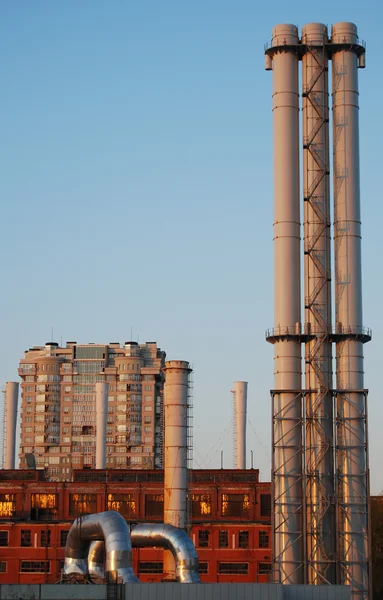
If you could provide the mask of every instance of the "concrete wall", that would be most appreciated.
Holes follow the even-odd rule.
[[[140,584],[127,584],[118,586],[116,600],[350,600],[350,588],[345,586],[313,586],[299,585],[283,586],[279,584],[238,584],[234,583],[214,584],[167,584],[144,583]],[[10,585],[0,585],[0,600],[107,600],[107,585],[64,585],[36,584],[24,585],[20,584]]]

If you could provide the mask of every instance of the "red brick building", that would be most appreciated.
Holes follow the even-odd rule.
[[[66,535],[73,521],[77,516],[113,509],[121,513],[129,523],[163,521],[163,471],[145,471],[119,470],[97,471],[93,470],[75,471],[72,482],[44,482],[44,471],[12,471],[0,471],[0,583],[53,583],[59,581],[64,557]],[[190,535],[196,547],[200,561],[201,580],[205,582],[243,582],[266,581],[271,565],[271,507],[270,484],[258,482],[258,470],[195,470],[190,473]],[[162,550],[156,547],[133,550],[134,569],[142,581],[160,581],[162,577]]]

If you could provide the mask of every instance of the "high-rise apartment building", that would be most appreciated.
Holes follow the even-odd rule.
[[[106,461],[107,468],[159,468],[163,466],[163,396],[165,352],[160,350],[155,342],[144,343],[128,342],[121,348],[119,343],[101,344],[79,344],[67,341],[65,348],[53,342],[27,350],[19,366],[19,374],[22,380],[20,447],[20,468],[26,468],[26,454],[34,453],[37,469],[46,468],[50,480],[70,480],[72,468],[95,468],[96,382],[108,382],[107,456]]]

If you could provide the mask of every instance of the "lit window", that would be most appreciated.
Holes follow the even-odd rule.
[[[248,518],[250,514],[250,500],[248,494],[222,494],[221,505],[221,512],[222,516],[239,517]]]
[[[14,515],[16,509],[15,494],[0,494],[0,517],[10,517]]]
[[[211,494],[191,494],[192,510],[192,516],[208,515],[212,514],[211,513]]]
[[[82,514],[91,514],[97,512],[97,494],[70,494],[69,505],[69,514],[72,516],[76,516]]]
[[[136,515],[136,502],[133,494],[127,493],[129,494],[107,494],[107,502],[108,510],[114,510],[118,512],[124,516],[129,518]]]
[[[44,520],[49,518],[53,518],[56,516],[57,502],[57,494],[32,494],[31,501],[32,499],[32,505],[31,518],[37,520]],[[51,464],[51,459],[59,459],[59,457],[49,457],[49,461]],[[58,464],[58,460],[57,462],[54,464]]]

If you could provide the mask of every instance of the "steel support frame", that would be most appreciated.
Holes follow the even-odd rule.
[[[304,205],[305,305],[307,329],[313,334],[313,339],[305,344],[306,386],[310,391],[305,397],[305,457],[304,461],[306,506],[306,561],[307,581],[312,584],[335,583],[335,551],[333,453],[333,417],[331,393],[332,383],[332,347],[329,337],[331,329],[331,267],[329,159],[329,137],[328,74],[326,45],[327,35],[323,39],[303,45],[302,68],[304,187]]]
[[[367,410],[368,390],[342,389],[334,391],[334,409],[336,417],[335,440],[335,448],[337,515],[337,534],[338,546],[337,553],[339,563],[338,582],[352,586],[353,591],[353,597],[363,599],[371,597],[371,561],[369,533],[369,470]],[[352,491],[354,486],[364,492],[358,496]],[[362,466],[357,458],[364,454],[364,460]],[[359,522],[355,519],[356,514],[360,516]]]

